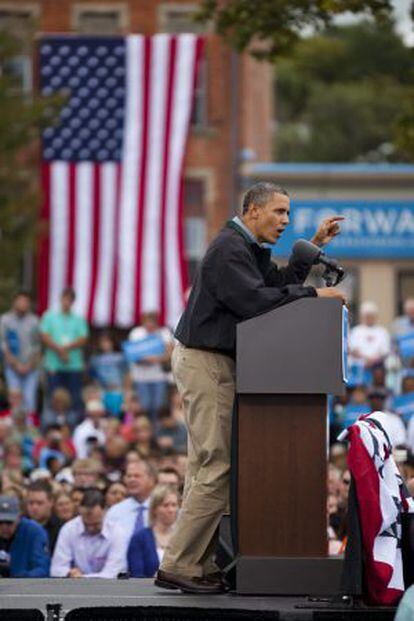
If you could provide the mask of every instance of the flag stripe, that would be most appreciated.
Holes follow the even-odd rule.
[[[94,186],[93,163],[89,162],[81,162],[77,168],[76,191],[76,216],[75,231],[76,241],[74,275],[74,287],[76,294],[75,308],[76,312],[85,317],[87,316],[91,283],[92,259],[92,254],[91,250],[93,242],[93,197],[95,188]]]
[[[179,216],[180,212],[180,200],[182,202],[181,181],[183,165],[184,149],[192,103],[193,83],[196,59],[196,37],[192,35],[182,35],[179,39],[177,51],[177,59],[175,71],[175,84],[173,102],[172,130],[170,147],[171,151],[171,165],[169,170],[168,187],[168,193],[169,201],[167,217],[167,229],[171,234],[166,250],[167,254],[167,270],[168,302],[167,319],[170,324],[177,320],[183,305],[183,288],[182,263],[181,258],[183,254],[182,227],[182,221]]]
[[[155,311],[159,309],[159,298],[161,234],[161,224],[160,220],[161,208],[161,184],[164,155],[164,144],[166,105],[166,92],[168,84],[168,57],[170,37],[163,35],[158,35],[152,38],[151,73],[148,125],[148,139],[145,199],[143,213],[143,225],[142,248],[141,275],[140,279],[141,303],[140,308],[141,312]]]
[[[135,258],[137,250],[137,232],[138,218],[137,199],[141,153],[141,146],[143,129],[142,124],[142,113],[143,101],[142,86],[144,70],[143,63],[143,37],[133,35],[127,39],[127,74],[126,78],[127,92],[124,134],[123,162],[120,191],[119,238],[119,255],[117,277],[115,323],[121,326],[127,326],[132,324],[134,315],[135,277]]]
[[[91,277],[89,293],[88,314],[87,316],[89,321],[93,321],[94,317],[93,311],[94,307],[97,281],[98,277],[98,265],[100,250],[100,241],[101,237],[100,232],[101,222],[101,164],[95,163],[92,168],[92,172],[94,180],[94,191],[92,199],[93,207],[93,211],[92,215],[93,219],[92,230],[91,267]]]
[[[134,291],[134,307],[135,311],[130,318],[130,322],[139,323],[141,311],[141,272],[143,257],[143,233],[146,183],[148,140],[148,129],[150,82],[151,54],[152,40],[148,37],[144,37],[144,72],[142,85],[143,91],[143,95],[142,118],[137,121],[141,123],[143,129],[142,133],[141,154],[139,172],[138,211],[137,233],[136,260],[135,268],[136,272],[136,285]]]
[[[68,224],[68,248],[67,271],[66,280],[65,284],[68,285],[73,286],[74,263],[75,252],[76,208],[76,199],[75,195],[76,179],[76,167],[74,163],[69,163],[68,167],[69,181],[69,186],[68,195],[69,199]]]
[[[119,242],[120,240],[120,225],[121,203],[121,189],[122,169],[119,164],[115,164],[116,183],[115,192],[114,228],[114,254],[112,276],[112,288],[110,302],[110,324],[113,325],[117,323],[116,318],[116,307],[118,288],[118,268],[120,264]]]
[[[100,215],[99,240],[100,240],[95,299],[91,321],[96,325],[101,326],[109,325],[111,322],[111,308],[114,262],[115,255],[114,244],[116,235],[115,231],[117,178],[117,165],[111,162],[103,163],[100,169],[101,180]]]
[[[38,270],[39,306],[42,310],[46,308],[48,301],[49,279],[49,266],[50,244],[50,233],[49,229],[50,221],[50,163],[43,163],[42,168],[42,200],[40,241],[38,261]]]
[[[50,280],[49,284],[50,298],[49,303],[52,308],[58,308],[60,294],[66,283],[67,267],[67,240],[68,206],[68,165],[64,162],[54,162],[51,166],[50,185],[51,207],[51,220],[50,233],[51,237],[50,250]]]
[[[161,215],[160,219],[161,231],[160,282],[159,305],[161,322],[164,323],[166,319],[166,280],[167,276],[166,259],[166,247],[168,243],[166,222],[167,204],[167,181],[170,162],[170,149],[172,106],[172,101],[176,60],[177,40],[174,36],[170,42],[170,61],[169,65],[166,104],[166,116],[164,140],[164,159],[162,179],[161,204]]]

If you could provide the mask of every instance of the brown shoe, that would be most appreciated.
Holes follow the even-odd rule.
[[[198,594],[222,594],[226,592],[226,590],[220,582],[210,582],[203,578],[194,577],[192,578],[159,570],[156,575],[154,583],[157,587],[173,590],[178,589],[185,593]]]
[[[225,592],[228,592],[231,588],[229,583],[224,573],[220,572],[214,572],[216,573],[209,574],[205,576],[204,575],[204,580],[212,584],[220,584]]]

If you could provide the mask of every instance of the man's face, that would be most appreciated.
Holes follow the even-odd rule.
[[[254,231],[259,243],[267,242],[273,244],[277,241],[289,223],[290,207],[290,200],[287,196],[280,194],[274,194],[272,199],[265,206],[251,206],[249,210],[251,214]]]
[[[0,537],[1,539],[10,540],[13,536],[17,528],[18,524],[18,520],[14,521],[16,522],[1,522],[0,520]]]
[[[178,489],[180,481],[179,480],[178,474],[171,472],[160,472],[158,475],[158,484],[167,485],[168,485],[176,489]]]
[[[68,294],[66,294],[61,296],[61,308],[64,313],[68,313],[71,309],[74,300],[72,296]]]
[[[145,500],[150,494],[154,486],[154,482],[151,476],[147,472],[145,465],[141,463],[132,463],[128,465],[125,477],[125,485],[126,485],[128,494],[140,501]]]
[[[13,306],[15,312],[21,315],[23,315],[27,313],[30,309],[30,299],[28,296],[22,295],[18,295],[14,301]]]
[[[43,491],[29,491],[26,502],[27,512],[30,518],[40,523],[46,523],[51,516],[53,504],[52,500],[48,497],[47,493]]]
[[[361,323],[365,325],[370,327],[376,325],[377,321],[377,313],[373,312],[365,312],[361,317]]]
[[[74,486],[80,488],[85,488],[92,487],[96,484],[98,477],[97,473],[86,469],[84,470],[79,469],[74,472]]]
[[[409,318],[412,321],[414,321],[414,299],[411,299],[407,300],[404,306],[405,313]]]
[[[90,536],[99,534],[102,530],[104,515],[104,511],[99,505],[91,508],[80,507],[80,513],[86,531]]]

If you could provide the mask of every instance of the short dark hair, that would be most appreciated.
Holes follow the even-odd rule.
[[[44,492],[48,497],[50,501],[53,497],[53,491],[52,486],[47,479],[40,479],[30,483],[27,490],[29,494],[29,492]]]
[[[76,298],[76,294],[75,291],[72,287],[68,286],[64,288],[61,293],[61,297],[71,297],[71,298],[73,302]]]
[[[274,194],[280,194],[289,197],[288,192],[282,187],[272,182],[257,182],[247,190],[243,198],[242,207],[242,215],[246,214],[250,205],[253,204],[260,206],[266,205]]]
[[[19,289],[21,290],[16,291],[13,297],[13,301],[20,297],[24,297],[30,300],[31,300],[31,294],[28,290],[24,289]]]
[[[103,509],[105,508],[105,500],[104,496],[100,490],[96,489],[87,489],[84,493],[83,497],[80,503],[80,506],[89,509],[99,506]]]

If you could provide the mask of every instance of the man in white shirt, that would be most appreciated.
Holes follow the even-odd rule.
[[[73,436],[73,442],[76,450],[77,458],[84,459],[89,457],[92,448],[96,446],[104,446],[106,438],[102,423],[106,415],[105,409],[102,402],[96,399],[87,402],[86,409],[86,419],[75,428]]]
[[[120,528],[115,525],[108,526],[105,520],[105,502],[102,493],[98,490],[86,490],[80,505],[80,515],[69,521],[61,528],[52,559],[51,572],[51,577],[90,578],[114,578],[127,570],[125,540]]]
[[[148,515],[150,495],[156,484],[157,474],[153,467],[148,463],[144,461],[128,463],[124,479],[127,491],[129,497],[113,506],[108,510],[107,517],[107,523],[119,525],[121,527],[127,546],[133,534],[143,528],[148,526]]]
[[[349,345],[350,353],[353,359],[359,361],[367,368],[382,366],[391,349],[390,342],[390,337],[388,331],[377,323],[378,319],[378,307],[372,302],[364,302],[360,308],[360,324],[354,327],[350,333]]]
[[[148,356],[137,362],[132,363],[130,369],[131,378],[143,409],[147,412],[153,424],[157,423],[158,412],[165,403],[168,383],[168,376],[162,365],[169,362],[171,357],[173,342],[172,334],[168,328],[159,326],[157,313],[148,312],[142,315],[141,321],[141,325],[133,329],[130,333],[128,338],[132,342],[138,342],[145,339],[150,336],[156,336],[163,343],[164,349],[164,353],[159,355]]]

